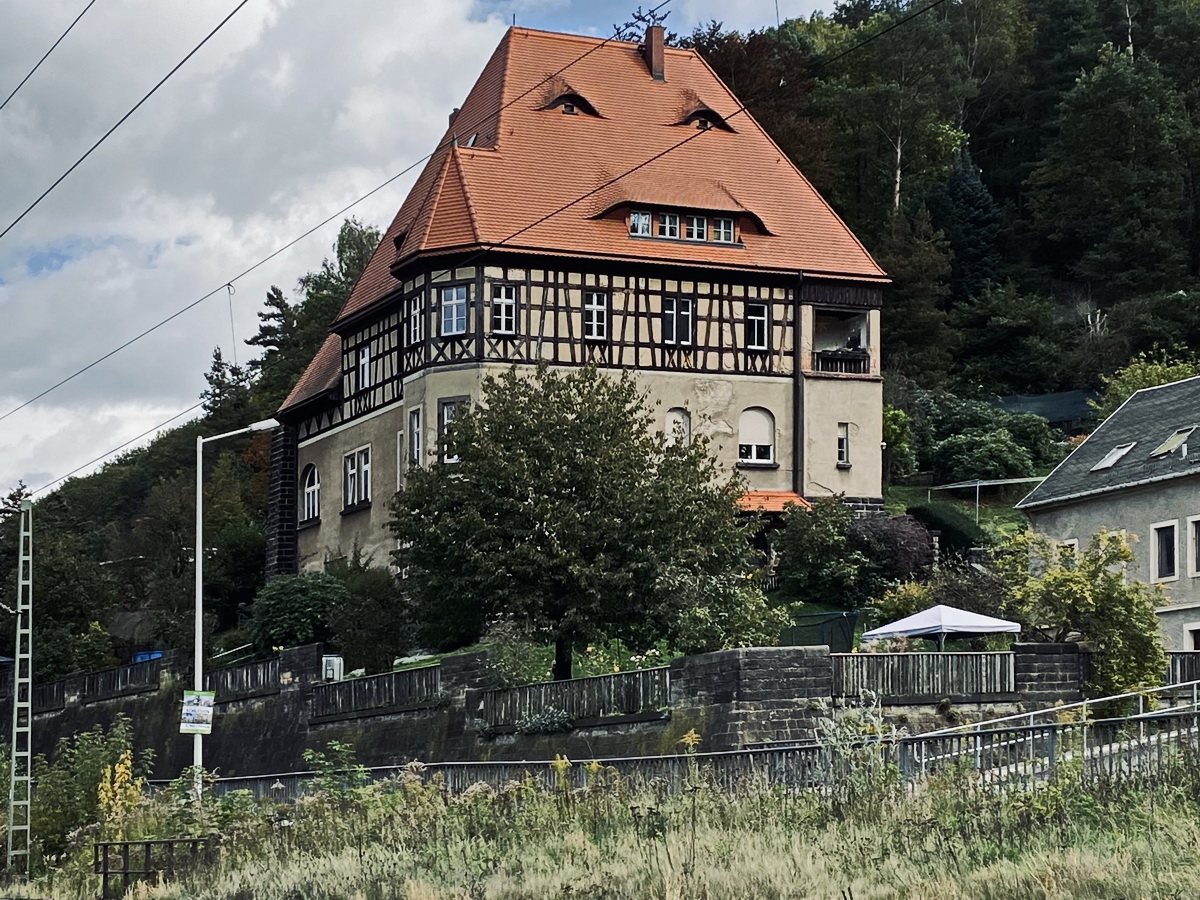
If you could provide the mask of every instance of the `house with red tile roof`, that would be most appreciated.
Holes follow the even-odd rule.
[[[321,567],[326,556],[358,546],[382,562],[393,545],[387,529],[389,500],[410,466],[437,464],[440,434],[460,404],[477,398],[484,378],[514,365],[595,366],[633,372],[662,411],[664,431],[708,436],[723,465],[740,470],[748,486],[747,509],[774,509],[806,497],[841,494],[861,509],[881,504],[882,388],[879,357],[880,307],[886,275],[835,213],[695,51],[664,47],[661,27],[651,27],[641,45],[513,27],[506,33],[380,242],[321,348],[280,410],[271,489],[270,568],[272,574]]]

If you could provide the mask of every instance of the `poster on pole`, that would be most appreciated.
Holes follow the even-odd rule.
[[[180,734],[211,734],[215,699],[215,692],[189,690],[184,692],[180,730]]]

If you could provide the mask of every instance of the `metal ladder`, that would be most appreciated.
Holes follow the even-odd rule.
[[[14,669],[12,699],[13,707],[11,742],[11,760],[8,810],[7,867],[11,876],[19,869],[26,877],[29,872],[32,771],[31,738],[32,708],[32,504],[27,499],[20,504],[20,548]]]

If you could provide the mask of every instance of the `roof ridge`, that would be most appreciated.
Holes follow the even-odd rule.
[[[462,164],[459,154],[459,147],[455,144],[451,149],[451,158],[454,168],[458,174],[458,181],[468,212],[468,217],[474,243],[482,243],[477,212],[472,199],[465,168]],[[439,191],[439,201],[441,192]]]
[[[446,177],[446,172],[451,162],[453,147],[449,147],[443,157],[436,177],[425,199],[418,209],[418,214],[413,221],[413,230],[419,230],[420,244],[413,249],[418,253],[427,248],[428,239],[433,229],[433,223],[437,206],[440,201]]]

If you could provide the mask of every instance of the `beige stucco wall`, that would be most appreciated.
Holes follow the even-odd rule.
[[[820,377],[810,375],[804,379],[804,455],[805,477],[802,493],[806,496],[824,496],[841,493],[849,497],[881,497],[882,457],[882,382],[832,376]],[[850,467],[839,469],[837,465],[838,424],[842,422],[849,424]]]

